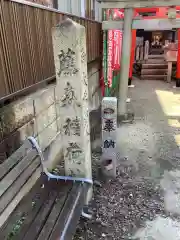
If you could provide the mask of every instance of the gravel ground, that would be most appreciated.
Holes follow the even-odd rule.
[[[180,90],[173,89],[171,84],[155,81],[144,81],[134,80],[135,88],[129,89],[129,95],[131,102],[128,106],[135,114],[135,119],[133,124],[125,124],[119,127],[117,133],[117,140],[119,155],[117,171],[117,178],[114,180],[101,181],[101,185],[97,183],[94,187],[94,197],[91,204],[91,208],[94,212],[92,220],[87,221],[83,219],[80,222],[74,240],[81,239],[95,240],[98,239],[113,239],[122,240],[126,239],[151,240],[180,240],[180,173],[179,169],[180,153],[179,149],[180,143]],[[97,169],[97,164],[101,154],[93,153],[93,168],[95,176],[100,178]]]

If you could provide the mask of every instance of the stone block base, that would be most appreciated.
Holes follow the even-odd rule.
[[[115,156],[108,156],[110,157],[104,156],[104,159],[102,155],[101,164],[101,173],[103,177],[108,178],[115,179],[116,177],[116,154],[113,155]]]
[[[118,115],[117,120],[118,118],[118,122],[119,124],[124,123],[132,123],[134,120],[134,113],[130,112],[127,113],[123,115]]]

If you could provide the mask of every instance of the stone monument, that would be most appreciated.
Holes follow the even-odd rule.
[[[101,167],[103,175],[107,176],[108,177],[116,177],[116,168],[117,148],[116,144],[117,126],[117,98],[113,97],[104,97],[102,101],[102,150]]]
[[[65,168],[65,175],[76,177],[80,177],[92,179],[91,157],[90,134],[89,118],[88,99],[88,88],[87,67],[86,38],[85,27],[80,25],[69,19],[67,19],[54,28],[52,33],[55,65],[57,82],[56,91],[56,106],[60,116],[59,123],[61,134]]]

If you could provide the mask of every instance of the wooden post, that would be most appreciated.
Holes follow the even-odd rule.
[[[65,165],[65,174],[68,175],[78,177],[82,177],[92,179],[91,159],[90,132],[89,121],[88,98],[87,60],[86,49],[86,38],[85,27],[78,24],[69,19],[67,19],[54,28],[52,33],[53,37],[54,60],[55,62],[56,76],[57,82],[56,91],[57,111],[60,117],[59,121],[62,137],[62,143]]]
[[[140,61],[142,62],[144,59],[144,48],[143,43],[140,48]]]
[[[148,60],[149,50],[149,41],[147,40],[145,41],[144,54],[144,60],[147,61]]]
[[[136,57],[135,55],[136,62],[139,62],[140,58],[140,45],[137,45],[136,50]]]
[[[168,67],[167,78],[167,82],[171,82],[172,70],[172,61],[168,61]]]

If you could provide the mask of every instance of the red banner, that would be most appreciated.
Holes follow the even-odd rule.
[[[119,30],[115,30],[113,31],[114,39],[113,55],[113,69],[115,70],[119,70],[120,68],[121,51],[122,45],[122,40],[123,32]]]
[[[113,31],[114,41],[113,58],[113,70],[119,70],[120,68],[121,52],[122,44],[122,40],[123,32],[120,30],[115,30]],[[113,19],[122,19],[124,18],[124,14],[123,12],[118,10],[119,9],[114,9],[114,12]]]
[[[112,85],[113,74],[113,70],[118,70],[120,69],[121,53],[122,49],[122,45],[123,31],[119,30],[109,30],[108,33],[108,54],[107,52],[108,58],[107,57],[108,65],[108,70],[107,72],[108,84],[110,88]],[[119,10],[120,9],[114,9],[113,18],[114,20],[119,19],[123,19],[124,17],[124,12]],[[107,11],[106,13],[107,19],[109,19],[110,11]],[[130,75],[132,75],[131,72],[132,72],[130,68]],[[135,17],[136,16],[139,14],[135,13]]]
[[[108,33],[108,84],[110,88],[112,85],[112,80],[113,76],[112,72],[113,70],[112,66],[113,58],[113,30],[109,30]]]
[[[119,70],[120,68],[121,55],[122,43],[123,32],[120,30],[109,30],[108,33],[108,38],[107,40],[108,44],[107,55],[107,68],[108,66],[107,72],[107,78],[109,87],[113,86],[112,85],[113,75],[113,70]],[[124,18],[124,11],[123,9],[119,10],[120,9],[115,9],[113,10],[107,10],[106,13],[106,17],[107,21],[110,17],[110,14],[113,13],[112,19],[115,20]],[[132,47],[133,50],[131,54],[131,64],[129,72],[130,78],[132,75],[132,69],[134,58],[134,47]],[[102,75],[100,82],[103,96],[104,96],[105,84],[104,79],[106,76],[103,76],[103,72]],[[135,43],[136,38],[136,34],[134,32],[134,41],[133,39],[132,43]],[[138,16],[139,15],[135,10],[134,12],[134,16]]]
[[[124,12],[123,12],[118,9],[114,9],[114,14],[113,18],[116,19],[123,19],[124,17]]]

